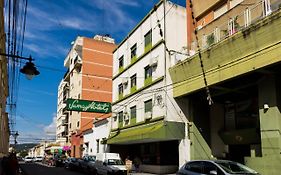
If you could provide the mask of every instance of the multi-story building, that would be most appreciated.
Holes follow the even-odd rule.
[[[71,145],[71,156],[76,157],[81,157],[83,149],[83,131],[87,130],[92,128],[94,119],[107,117],[111,114],[106,114],[75,111],[65,111],[64,104],[66,99],[70,99],[105,102],[111,102],[112,98],[112,52],[115,47],[114,40],[107,36],[100,36],[98,35],[93,38],[79,37],[74,41],[71,49],[65,59],[64,65],[68,70],[64,77],[63,81],[60,83],[58,95],[58,122],[57,135],[61,136],[65,135],[66,137],[68,131],[68,138]],[[61,127],[59,126],[65,126],[68,128]]]
[[[271,175],[281,174],[281,114],[280,110],[281,92],[280,86],[281,54],[281,37],[280,33],[281,21],[280,0],[207,0],[191,1],[187,0],[188,27],[189,36],[194,32],[191,20],[195,19],[195,26],[198,40],[194,37],[188,37],[188,47],[196,54],[178,63],[170,69],[173,86],[174,97],[182,109],[188,104],[189,110],[183,110],[190,122],[188,129],[189,133],[190,149],[190,159],[209,159],[214,158],[228,159],[244,163],[262,174]],[[189,2],[193,3],[190,10]],[[199,43],[200,55],[197,49]]]
[[[66,105],[66,101],[69,95],[69,83],[67,80],[63,79],[60,83],[58,89],[58,94],[57,111],[56,130],[56,142],[61,144],[62,146],[65,145],[69,145],[68,134],[68,125],[69,115],[67,111],[65,109]],[[66,75],[68,73],[67,71]]]
[[[0,146],[0,158],[8,153],[9,145],[9,134],[8,115],[6,112],[6,102],[8,95],[8,82],[7,65],[7,61],[5,56],[0,56],[0,139],[1,137]],[[5,36],[4,23],[4,15],[3,17],[4,11],[3,12],[4,7],[4,1],[0,0],[0,36]],[[5,53],[5,38],[3,37],[0,41],[0,51],[1,53]]]
[[[185,124],[186,120],[176,105],[172,95],[171,80],[167,69],[172,65],[171,61],[176,55],[179,59],[186,46],[186,12],[185,8],[173,3],[164,1],[160,1],[128,35],[124,39],[113,53],[113,78],[112,129],[106,142],[110,147],[110,152],[118,152],[124,160],[127,155],[133,159],[141,159],[142,163],[141,167],[141,171],[164,174],[175,172],[177,169],[180,161],[187,155],[180,150],[185,150]]]

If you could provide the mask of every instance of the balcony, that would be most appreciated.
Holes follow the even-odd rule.
[[[78,54],[75,58],[73,64],[74,62],[74,68],[80,69],[82,65],[82,60],[83,59],[79,58]]]
[[[262,14],[261,16],[253,18],[254,20],[248,25],[242,25],[241,21],[243,17],[235,17],[236,22],[232,18],[231,30],[227,30],[227,36],[221,37],[214,31],[223,31],[215,28],[211,34],[215,37],[208,40],[214,40],[214,42],[206,46],[201,52],[204,69],[208,85],[212,85],[256,70],[276,63],[281,62],[281,37],[280,33],[281,19],[281,12],[280,8],[267,14],[262,12],[264,11],[259,8],[262,4],[257,4],[254,9],[260,9],[261,11],[254,14]],[[174,86],[174,97],[177,97],[191,93],[205,87],[202,74],[202,71],[198,54],[196,54],[178,63],[169,69]],[[240,28],[236,28],[235,22],[239,24]]]

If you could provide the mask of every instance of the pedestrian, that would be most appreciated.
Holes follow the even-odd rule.
[[[19,164],[15,153],[11,153],[9,156],[8,162],[8,166],[10,171],[10,174],[8,175],[18,175],[19,171]]]
[[[2,168],[1,175],[9,175],[10,171],[9,173],[8,158],[7,156],[4,156],[1,163]]]
[[[131,173],[132,167],[132,161],[131,161],[129,156],[127,156],[125,160],[125,164],[127,171],[127,175],[129,175],[130,171]]]

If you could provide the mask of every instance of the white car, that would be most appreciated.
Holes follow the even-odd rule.
[[[43,160],[43,156],[36,156],[34,159],[35,162],[42,162]]]
[[[34,161],[33,157],[27,156],[24,158],[24,162],[26,163],[30,163]]]

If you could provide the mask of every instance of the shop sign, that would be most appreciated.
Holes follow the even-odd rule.
[[[71,111],[89,112],[102,113],[110,113],[111,111],[111,103],[106,102],[92,101],[83,100],[73,99],[67,99],[67,103],[66,110]]]

